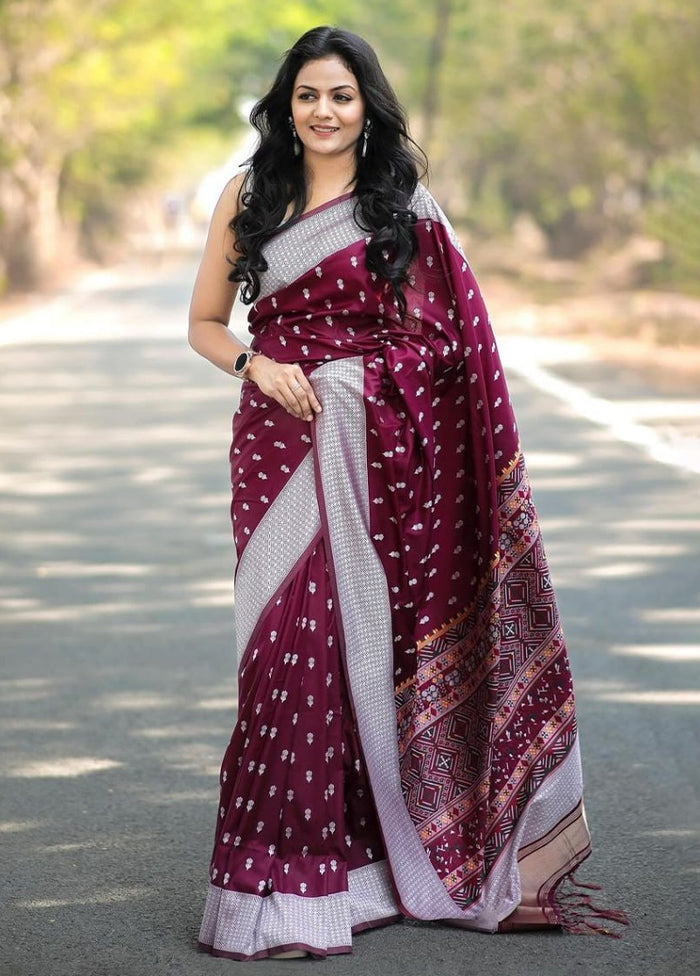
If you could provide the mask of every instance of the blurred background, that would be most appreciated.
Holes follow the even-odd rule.
[[[140,251],[162,260],[180,249],[198,250],[217,192],[252,149],[247,111],[270,83],[281,55],[305,29],[326,22],[356,30],[371,41],[410,116],[413,133],[432,160],[431,188],[462,233],[478,270],[496,278],[489,293],[505,307],[522,310],[525,299],[539,306],[538,329],[586,335],[612,355],[643,359],[642,348],[694,386],[700,323],[700,7],[695,0],[382,0],[369,4],[338,0],[251,3],[233,0],[3,0],[0,9],[0,301],[56,285],[87,265],[110,263]]]
[[[0,525],[0,699],[1,973],[16,976],[95,976],[126,976],[212,976],[211,960],[195,953],[216,813],[217,777],[236,709],[228,444],[241,383],[194,354],[187,344],[187,306],[211,209],[224,183],[253,151],[248,110],[270,84],[284,51],[308,28],[328,22],[356,30],[374,44],[431,161],[430,188],[458,229],[489,306],[509,382],[572,656],[594,856],[581,877],[604,886],[600,903],[629,910],[634,921],[624,939],[576,939],[574,945],[542,932],[527,936],[540,976],[697,974],[700,853],[699,723],[700,668],[700,5],[697,0],[371,0],[0,0]],[[328,959],[334,976],[465,972],[465,954],[476,952],[485,971],[523,976],[523,945],[507,938],[466,943],[461,929],[394,927],[357,937],[354,957]],[[248,342],[240,306],[230,325]]]

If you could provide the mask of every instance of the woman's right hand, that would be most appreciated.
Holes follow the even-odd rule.
[[[313,420],[314,412],[319,413],[322,409],[310,383],[297,363],[279,363],[259,353],[252,358],[245,373],[245,378],[255,382],[262,393],[273,398],[293,416],[309,421]]]

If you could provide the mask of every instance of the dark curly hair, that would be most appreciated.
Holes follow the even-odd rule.
[[[295,79],[305,63],[332,55],[338,55],[356,78],[365,103],[365,116],[372,124],[365,158],[360,154],[359,142],[356,148],[355,221],[371,237],[366,249],[366,267],[386,280],[393,290],[402,319],[406,313],[406,300],[402,288],[417,247],[414,226],[417,216],[408,208],[419,179],[427,170],[426,157],[409,135],[406,117],[370,45],[357,34],[323,25],[306,32],[287,53],[270,90],[253,108],[249,119],[260,135],[259,144],[250,162],[240,193],[241,210],[230,224],[236,238],[236,257],[228,280],[242,282],[241,299],[249,305],[260,295],[260,273],[268,269],[261,248],[279,229],[291,202],[293,206],[291,220],[303,213],[307,200],[302,156],[293,153],[293,135],[288,121]]]

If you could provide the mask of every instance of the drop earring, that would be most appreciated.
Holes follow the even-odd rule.
[[[371,126],[371,122],[368,118],[364,123],[363,134],[363,143],[361,151],[361,155],[363,158],[366,157],[369,135],[369,131]]]
[[[295,156],[299,156],[302,150],[301,143],[298,136],[291,114],[288,118],[292,134],[293,140],[293,151]]]

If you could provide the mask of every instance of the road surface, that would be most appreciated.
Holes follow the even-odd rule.
[[[275,974],[311,968],[336,976],[452,974],[513,976],[686,975],[700,971],[700,762],[700,476],[641,440],[585,408],[587,392],[607,404],[610,390],[586,387],[595,370],[574,375],[541,348],[503,337],[512,391],[568,637],[577,691],[588,816],[596,849],[578,876],[605,886],[604,903],[629,910],[634,921],[621,940],[554,933],[496,937],[412,922],[356,936],[353,954],[318,962],[234,963],[195,951],[217,807],[219,765],[234,722],[235,692],[227,450],[239,384],[197,357],[185,343],[186,308],[195,266],[185,259],[172,265],[124,269],[0,326],[1,376],[2,649],[0,690],[1,974],[5,976],[202,976],[229,971]],[[615,384],[616,404],[643,401],[660,403],[655,390],[629,391]],[[575,382],[577,396],[550,379]]]

